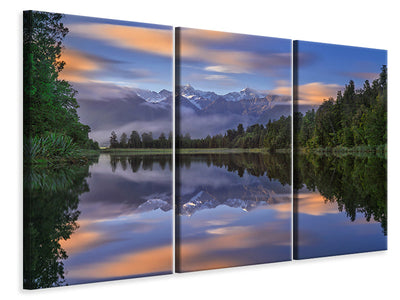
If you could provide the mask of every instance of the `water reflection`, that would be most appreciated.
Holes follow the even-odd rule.
[[[352,253],[381,250],[387,249],[387,203],[386,172],[387,164],[386,159],[371,155],[357,156],[347,155],[343,156],[309,155],[296,155],[294,179],[295,193],[295,213],[294,224],[295,228],[294,235],[295,242],[294,253],[295,258],[305,258]]]
[[[43,261],[41,257],[35,258],[43,247],[47,248],[46,252],[54,254],[53,264],[56,269],[46,283],[42,279],[45,267],[39,269],[34,266],[34,259],[27,260],[27,272],[23,277],[31,283],[33,288],[101,281],[150,275],[170,273],[172,268],[172,161],[170,156],[119,156],[101,155],[92,165],[79,167],[81,173],[73,172],[69,178],[54,177],[52,173],[35,177],[40,178],[50,178],[57,181],[57,194],[50,194],[45,184],[38,184],[30,190],[32,196],[30,201],[35,207],[26,207],[25,214],[28,219],[37,221],[25,231],[35,242],[27,245],[36,260]],[[54,240],[50,233],[44,233],[49,239],[36,241],[35,234],[36,227],[45,225],[46,220],[54,218],[70,231],[61,234],[58,225],[48,224],[48,231],[55,232],[60,235]],[[52,210],[36,205],[44,201],[48,207],[56,207]],[[48,172],[47,168],[35,171],[40,173]],[[57,217],[54,212],[55,208],[60,211]],[[63,168],[62,172],[67,172],[72,169]],[[76,184],[71,186],[68,182]],[[72,197],[73,201],[67,200]]]
[[[60,242],[69,238],[78,227],[77,221],[80,214],[78,207],[80,194],[90,191],[86,179],[89,175],[89,165],[84,166],[76,166],[65,168],[24,168],[24,264],[23,268],[24,288],[32,289],[56,286],[65,284],[64,260],[69,257],[64,248],[62,248]]]
[[[291,199],[290,174],[290,155],[274,154],[236,154],[181,155],[177,164],[177,235],[177,270],[181,272],[199,270],[290,260],[291,256]]]

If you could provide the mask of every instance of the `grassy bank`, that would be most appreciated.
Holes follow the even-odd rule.
[[[176,154],[219,154],[242,153],[270,153],[269,149],[265,148],[254,148],[250,149],[238,148],[183,148],[181,149],[176,149]],[[104,153],[118,155],[157,155],[166,154],[164,155],[172,154],[172,148],[164,149],[150,148],[152,149],[138,148],[133,149],[131,148],[128,149],[124,148],[106,148],[100,150],[100,153]],[[277,153],[290,153],[291,149],[279,149],[274,151]]]
[[[185,148],[181,149],[177,149],[176,152],[178,154],[220,154],[241,153],[270,153],[269,149],[265,148],[250,148],[252,149],[244,148]],[[291,149],[279,149],[274,152],[281,153],[290,153]]]
[[[167,149],[155,148],[148,149],[142,148],[134,148],[136,149],[130,148],[129,149],[123,148],[107,148],[103,149],[100,149],[100,153],[114,154],[121,155],[165,155],[172,154],[172,149],[168,148]]]
[[[93,150],[81,149],[80,146],[73,142],[72,138],[62,134],[53,133],[42,136],[36,136],[24,139],[24,147],[23,151],[24,159],[24,164],[28,164],[34,166],[51,166],[59,164],[84,164],[88,161],[88,157],[99,154],[99,150]]]

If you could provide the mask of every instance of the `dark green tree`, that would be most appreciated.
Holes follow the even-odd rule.
[[[168,136],[167,144],[167,148],[172,148],[173,139],[173,135],[171,130]]]
[[[128,139],[126,133],[122,133],[120,138],[119,147],[122,148],[127,148],[128,146]]]
[[[141,148],[142,146],[142,142],[139,133],[136,131],[132,131],[128,141],[128,147],[131,148]]]
[[[111,132],[110,141],[110,148],[118,148],[119,145],[117,136],[115,132],[113,131]]]
[[[62,42],[69,30],[61,23],[62,15],[42,12],[36,12],[30,11],[24,13],[23,43],[24,85],[23,93],[24,99],[24,139],[34,136],[43,136],[53,132],[70,136],[74,142],[83,147],[87,146],[88,134],[90,130],[89,126],[81,124],[77,113],[78,104],[75,97],[77,92],[68,82],[59,78],[59,74],[63,69],[66,63],[62,59]]]
[[[152,132],[147,133],[145,132],[143,133],[142,134],[142,138],[143,148],[153,148],[153,139]]]
[[[238,135],[243,135],[244,131],[244,129],[243,124],[239,124],[237,128],[237,131]]]
[[[159,137],[158,140],[158,147],[163,148],[167,148],[168,146],[167,140],[165,134],[162,132]]]

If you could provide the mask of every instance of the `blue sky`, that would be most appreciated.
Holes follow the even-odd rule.
[[[370,82],[379,77],[382,65],[387,65],[387,51],[383,50],[330,44],[317,43],[313,42],[297,41],[298,45],[299,68],[298,71],[299,96],[301,104],[320,104],[325,99],[336,96],[338,90],[342,90],[347,83],[352,79],[355,83],[356,88],[362,88],[365,80],[369,80]]]
[[[109,97],[120,97],[131,88],[141,88],[157,91],[164,89],[172,90],[172,76],[173,32],[170,26],[93,18],[70,15],[65,15],[63,22],[70,31],[63,42],[65,48],[61,57],[67,63],[60,77],[67,80],[79,91],[79,99],[89,99],[96,100]],[[195,29],[181,28],[180,49],[181,74],[179,84],[190,84],[197,89],[213,91],[220,94],[237,91],[247,87],[275,94],[291,96],[291,56],[292,40]],[[382,65],[387,64],[387,52],[383,50],[299,41],[299,47],[299,103],[308,104],[319,104],[325,99],[332,97],[348,83],[350,79],[354,80],[357,88],[361,88],[366,79],[371,81],[378,77]]]
[[[180,59],[181,75],[179,84],[183,85],[190,84],[197,89],[212,91],[221,94],[240,90],[247,87],[263,91],[270,91],[276,93],[279,88],[285,87],[285,94],[289,94],[291,81],[291,40],[285,39],[229,33],[195,29],[180,28]]]
[[[66,63],[65,68],[60,76],[69,81],[78,90],[93,90],[93,95],[84,92],[83,96],[79,94],[80,98],[101,96],[96,94],[96,90],[104,91],[109,87],[110,93],[105,92],[104,96],[113,96],[111,91],[118,89],[140,88],[152,90],[157,92],[163,89],[172,90],[172,76],[173,34],[172,27],[168,26],[92,18],[70,15],[65,15],[63,22],[65,26],[69,28],[69,32],[63,42],[64,48],[62,58]]]

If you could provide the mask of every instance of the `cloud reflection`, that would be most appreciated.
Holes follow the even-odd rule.
[[[197,227],[195,236],[193,236],[181,239],[181,243],[179,246],[179,270],[184,271],[203,270],[207,269],[227,267],[258,263],[263,263],[286,260],[290,259],[290,251],[291,239],[289,227],[289,223],[290,218],[283,220],[271,218],[269,220],[264,214],[264,222],[243,226],[224,226],[213,228],[207,228],[207,225],[203,227],[204,232]],[[183,226],[191,226],[190,223],[184,222]]]
[[[294,195],[298,213],[307,214],[311,215],[318,216],[329,214],[339,214],[337,203],[329,201],[318,192],[301,192],[301,193]]]
[[[102,262],[95,265],[85,265],[78,269],[69,272],[68,276],[79,279],[90,278],[97,279],[141,275],[151,273],[158,273],[172,271],[172,246],[170,245],[163,246],[114,257],[112,261]]]

